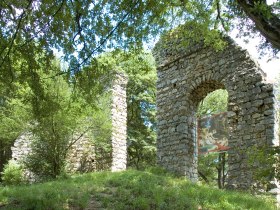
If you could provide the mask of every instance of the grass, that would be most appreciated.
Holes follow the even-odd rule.
[[[272,200],[261,196],[257,197],[247,194],[239,192],[227,191],[209,187],[202,185],[194,184],[182,178],[177,178],[172,175],[167,173],[160,169],[154,168],[145,171],[127,170],[129,171],[115,173],[107,172],[94,173],[79,175],[66,179],[26,186],[0,187],[0,209],[23,210],[46,210],[73,209],[83,209],[88,206],[89,200],[100,203],[104,209],[118,209],[122,210],[127,209],[131,210],[164,209],[178,210],[187,209],[238,209],[242,210],[247,209],[258,209],[263,210],[276,209],[273,204]]]

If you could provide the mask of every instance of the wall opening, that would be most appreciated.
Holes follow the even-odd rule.
[[[226,181],[228,166],[228,157],[227,153],[228,147],[228,131],[227,116],[228,96],[228,92],[224,89],[218,89],[214,91],[209,93],[199,102],[196,114],[197,116],[197,133],[196,137],[198,148],[198,178],[200,182],[206,183],[212,186],[217,186],[221,189],[226,185]],[[206,86],[204,85],[204,91]]]

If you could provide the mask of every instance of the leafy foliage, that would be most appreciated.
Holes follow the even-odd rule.
[[[199,155],[198,168],[198,172],[200,177],[200,181],[204,183],[208,184],[211,186],[218,186],[220,190],[221,189],[225,187],[227,172],[228,168],[227,159],[227,153],[211,153],[209,154]]]
[[[32,112],[32,119],[30,128],[34,137],[32,141],[32,151],[24,162],[28,169],[39,178],[43,179],[47,178],[56,178],[64,172],[67,154],[73,144],[79,140],[86,134],[91,139],[93,130],[96,126],[102,126],[104,119],[97,121],[97,117],[108,117],[108,112],[104,112],[104,115],[94,115],[101,106],[106,107],[106,104],[99,102],[103,93],[101,92],[107,83],[99,84],[100,81],[87,86],[93,87],[88,95],[83,96],[83,85],[75,86],[75,83],[69,83],[65,76],[50,77],[41,69],[32,73],[35,79],[28,81],[32,91],[29,99],[31,102]],[[52,68],[52,74],[59,74],[61,70],[58,64],[55,62],[48,68]],[[90,103],[86,101],[95,96],[95,100]],[[83,76],[80,74],[75,76],[81,81]],[[91,68],[91,72],[97,73],[97,70]],[[103,140],[108,142],[108,138]]]
[[[10,86],[6,86],[0,83],[0,102],[1,100],[0,107],[0,174],[3,170],[4,164],[6,164],[11,156],[11,147],[18,136],[22,132],[28,127],[28,123],[30,119],[30,115],[29,114],[31,110],[30,105],[26,101],[26,97],[30,92],[30,88],[25,85],[20,85],[19,83],[15,83]]]
[[[3,184],[6,185],[19,185],[24,183],[24,179],[23,170],[21,166],[12,161],[9,161],[4,167],[4,171],[2,172],[2,176]]]
[[[55,1],[47,0],[40,1],[32,0],[24,0],[19,2],[10,0],[0,2],[0,65],[2,70],[0,76],[1,81],[12,82],[19,77],[26,78],[31,69],[36,69],[42,63],[49,64],[53,58],[53,49],[60,50],[69,64],[68,74],[73,75],[80,71],[83,66],[90,64],[91,58],[105,49],[121,48],[126,49],[139,46],[166,31],[186,22],[194,22],[192,38],[197,37],[197,31],[205,31],[211,30],[215,33],[204,33],[206,42],[213,43],[213,35],[222,30],[227,31],[234,25],[242,26],[259,30],[265,38],[275,49],[279,51],[279,1],[270,6],[265,1],[251,0],[246,2],[242,1],[209,0],[203,1],[190,0],[172,1],[165,0],[133,1],[124,0],[112,1],[103,0],[96,2],[88,0],[79,2],[62,0]],[[236,17],[249,19],[253,21],[243,21],[237,24],[233,21]],[[249,32],[245,30],[246,36]],[[23,59],[18,62],[18,58]]]
[[[258,192],[260,189],[268,191],[272,189],[276,188],[275,183],[272,183],[276,180],[274,179],[279,180],[280,176],[280,167],[279,158],[280,150],[279,146],[274,147],[266,146],[268,145],[264,145],[260,146],[254,146],[252,147],[248,150],[246,155],[248,155],[249,159],[248,164],[253,170],[253,178],[255,182],[254,186],[252,186],[252,190]]]
[[[155,104],[156,80],[156,70],[154,60],[151,54],[141,51],[122,53],[117,54],[115,59],[118,61],[121,68],[128,76],[129,80],[127,87],[127,97],[128,121],[127,125],[128,129],[128,151],[129,165],[138,169],[153,165],[155,165],[156,159],[156,146],[155,148],[156,140],[156,135],[155,130],[156,124],[155,113],[156,115]]]
[[[128,76],[127,93],[127,106],[128,114],[127,118],[128,140],[128,160],[131,167],[142,168],[148,165],[155,165],[155,150],[156,152],[155,144],[156,140],[155,129],[155,92],[156,72],[154,60],[151,54],[140,50],[132,50],[128,52],[120,50],[114,50],[114,51],[102,54],[92,61],[92,64],[89,68],[87,67],[79,74],[90,75],[94,72],[89,70],[97,68],[100,75],[100,81],[95,81],[95,83],[107,84],[112,81],[114,72],[123,72]],[[83,94],[86,98],[91,88],[92,90],[92,84],[89,76],[84,76],[82,82],[78,79],[78,88],[82,87]],[[101,153],[106,154],[106,147],[103,143],[107,142],[103,140],[99,148],[97,154]],[[94,92],[96,94],[102,93],[102,88]],[[98,135],[94,134],[95,138],[99,138]],[[82,84],[88,84],[90,85],[80,85]]]
[[[220,89],[215,91],[214,91],[207,95],[200,103],[198,107],[197,116],[200,117],[204,116],[205,115],[209,115],[227,111],[228,96],[228,92],[226,90]]]
[[[279,51],[280,47],[279,43],[279,39],[275,37],[279,37],[279,26],[280,18],[279,20],[280,15],[279,10],[279,1],[274,1],[269,5],[267,1],[250,0],[246,2],[239,0],[230,3],[229,5],[232,9],[232,14],[237,16],[240,20],[240,24],[237,24],[236,27],[239,32],[238,37],[246,37],[247,40],[252,37],[258,36],[262,39],[262,43],[259,46],[260,51],[261,49],[262,55],[265,51],[262,49],[267,49],[267,47],[272,47],[272,52],[275,56]]]
[[[99,97],[99,105],[91,114],[90,120],[92,124],[92,126],[88,133],[88,136],[91,137],[94,144],[95,149],[96,169],[98,171],[103,170],[107,170],[110,168],[111,164],[111,154],[112,150],[111,137],[112,132],[111,111],[111,95],[110,93],[106,93],[101,97]]]
[[[26,124],[13,135],[14,140],[23,130],[22,128],[28,129],[32,131],[34,138],[32,141],[32,151],[24,162],[27,168],[40,178],[54,178],[59,176],[64,170],[66,156],[69,150],[74,143],[85,135],[91,138],[95,145],[97,162],[97,169],[106,169],[110,155],[111,148],[110,139],[111,128],[110,115],[110,95],[107,90],[113,78],[114,72],[119,71],[124,71],[129,76],[128,93],[128,129],[130,146],[129,152],[131,165],[138,167],[155,163],[155,70],[152,55],[141,52],[138,56],[138,52],[128,53],[117,51],[105,54],[91,61],[91,65],[69,78],[67,75],[60,75],[62,71],[60,67],[59,62],[55,60],[47,66],[43,64],[36,69],[31,70],[29,73],[30,80],[18,85],[22,88],[21,97],[15,107],[28,116],[27,120],[19,115],[14,119],[20,119],[22,124]],[[14,117],[8,111],[7,118]],[[2,135],[10,135],[7,132]],[[52,75],[58,75],[53,78]],[[14,109],[14,114],[17,114]],[[19,129],[21,124],[18,124]]]
[[[205,155],[200,155],[199,157],[198,166],[198,170],[205,178],[206,179],[202,179],[200,174],[200,181],[204,182],[204,183],[216,185],[217,175],[216,166],[218,163],[217,156],[218,155],[214,153],[210,154],[212,153]]]

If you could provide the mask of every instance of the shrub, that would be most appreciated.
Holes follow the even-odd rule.
[[[41,136],[37,138],[32,139],[31,151],[24,160],[24,165],[28,170],[34,174],[36,181],[51,180],[59,177],[64,172],[64,168],[65,164],[68,144],[67,135],[66,137],[62,136],[59,138],[51,137],[51,132],[47,132],[52,129],[45,128],[44,130],[46,138]]]
[[[23,171],[22,167],[13,161],[9,161],[8,163],[4,165],[4,169],[2,173],[2,178],[4,186],[5,185],[19,185],[24,183],[24,178]]]

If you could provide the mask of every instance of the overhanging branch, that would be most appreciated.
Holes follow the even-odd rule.
[[[272,10],[269,5],[268,5],[263,1],[261,2],[262,6],[266,7],[266,10],[256,9],[256,5],[260,4],[260,2],[256,0],[247,1],[245,0],[237,0],[238,4],[245,13],[255,24],[256,29],[260,32],[273,47],[279,50],[280,50],[280,20],[277,15],[272,12]],[[267,12],[269,12],[268,16]]]

